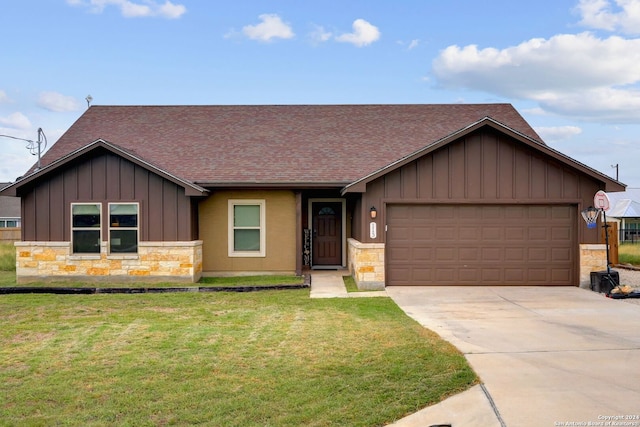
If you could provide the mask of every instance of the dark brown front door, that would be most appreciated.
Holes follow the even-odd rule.
[[[342,232],[341,226],[342,222],[342,204],[339,202],[312,202],[312,213],[313,233],[312,264],[320,266],[325,265],[341,265],[342,261],[342,246],[341,242]]]

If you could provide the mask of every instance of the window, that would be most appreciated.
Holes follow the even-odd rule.
[[[229,230],[228,234],[229,246],[228,255],[234,257],[264,257],[266,252],[265,249],[265,200],[229,200],[229,211],[228,215],[229,223]]]
[[[72,243],[73,253],[100,253],[101,229],[100,231],[101,217],[101,203],[75,203],[71,205],[72,223]]]
[[[138,247],[138,219],[139,205],[136,203],[109,203],[109,253],[137,253]]]
[[[2,218],[4,219],[0,219],[0,228],[20,227],[20,220],[16,218]]]

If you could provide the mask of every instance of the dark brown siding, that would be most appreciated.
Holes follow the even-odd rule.
[[[595,192],[603,188],[604,184],[543,154],[536,150],[504,134],[487,127],[466,136],[397,169],[367,184],[363,197],[359,230],[353,234],[361,237],[363,242],[384,242],[384,233],[378,233],[377,239],[368,239],[368,207],[376,206],[381,216],[377,223],[381,229],[385,223],[385,205],[395,203],[418,203],[515,204],[572,204],[578,211],[592,205]],[[597,233],[584,227],[578,227],[579,243],[598,243]]]
[[[23,241],[70,241],[70,203],[75,202],[103,202],[103,215],[107,215],[108,202],[140,202],[140,241],[188,241],[197,239],[197,204],[187,197],[183,188],[129,161],[106,151],[101,151],[79,160],[63,170],[58,170],[28,188],[21,195],[24,214],[23,228]],[[107,235],[104,229],[103,236]]]

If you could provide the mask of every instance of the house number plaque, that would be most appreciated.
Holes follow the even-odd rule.
[[[370,222],[370,237],[371,239],[375,239],[377,236],[377,226],[375,222]]]

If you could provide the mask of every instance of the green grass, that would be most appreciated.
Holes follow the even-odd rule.
[[[343,281],[345,285],[347,292],[358,292],[359,290],[357,286],[353,277],[351,276],[343,276]]]
[[[108,425],[153,426],[159,425],[266,426],[380,426],[469,387],[478,380],[463,358],[453,347],[409,318],[388,298],[342,299],[309,299],[308,289],[251,293],[211,293],[112,295],[0,295],[0,318],[4,320],[0,333],[0,425],[42,426],[46,425],[101,426]]]
[[[231,287],[246,286],[264,286],[279,285],[283,284],[287,285],[298,285],[303,283],[303,278],[299,276],[285,275],[265,275],[261,276],[251,276],[229,277],[205,277],[201,278],[200,283],[209,286]]]
[[[619,262],[622,264],[629,264],[633,265],[640,266],[640,244],[622,243],[624,244],[619,245],[618,252],[619,250]]]
[[[347,292],[368,292],[371,290],[364,290],[358,289],[357,285],[353,277],[351,276],[343,276],[343,281],[345,285]]]
[[[11,271],[15,272],[16,268],[16,253],[15,246],[11,243],[6,243],[2,242],[0,245],[0,272],[5,271]]]

